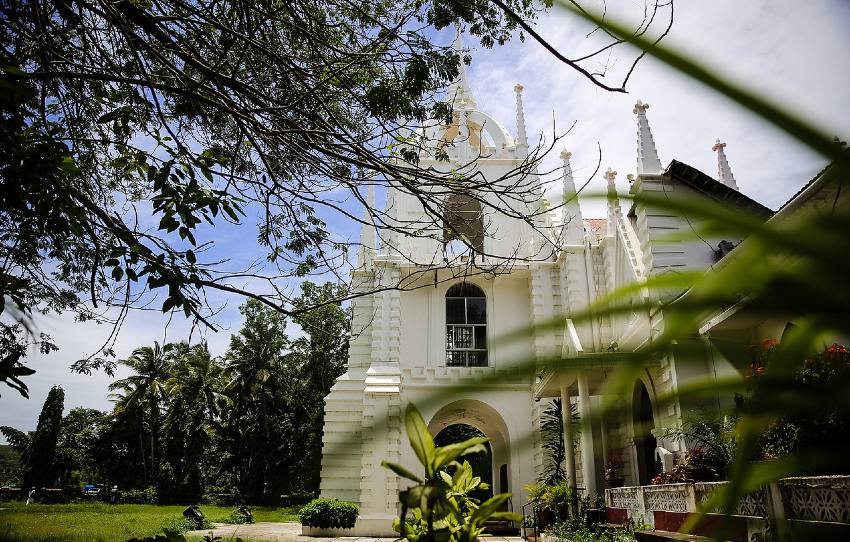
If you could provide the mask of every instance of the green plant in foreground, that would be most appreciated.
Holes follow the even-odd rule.
[[[358,515],[359,509],[356,504],[335,499],[318,498],[311,501],[300,510],[300,520],[303,525],[312,527],[325,528],[350,528],[354,527]]]
[[[417,483],[399,494],[402,507],[401,516],[395,520],[393,527],[402,538],[410,542],[428,541],[433,542],[472,542],[480,536],[487,521],[491,519],[521,521],[521,517],[514,513],[498,511],[510,497],[510,493],[497,494],[482,503],[468,494],[476,489],[487,489],[478,477],[473,476],[472,468],[467,461],[460,463],[457,458],[487,451],[483,444],[489,440],[485,437],[474,437],[459,443],[437,447],[419,411],[412,403],[405,410],[405,426],[411,447],[425,470],[424,479],[397,464],[383,460],[382,465],[400,476]]]

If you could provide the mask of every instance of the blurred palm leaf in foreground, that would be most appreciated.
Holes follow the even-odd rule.
[[[741,340],[716,340],[714,346],[733,358],[739,374],[681,385],[675,393],[659,400],[686,400],[737,394],[747,403],[737,420],[735,457],[731,466],[729,486],[706,503],[706,507],[720,506],[730,512],[741,495],[779,478],[796,474],[847,472],[850,448],[846,431],[836,430],[822,438],[797,443],[796,448],[769,460],[753,461],[764,456],[759,449],[767,430],[783,420],[830,419],[841,421],[850,420],[850,380],[841,346],[827,346],[850,338],[850,297],[847,290],[850,273],[850,206],[846,195],[850,169],[850,155],[843,144],[767,100],[723,79],[694,61],[642,37],[633,35],[626,26],[562,2],[568,9],[677,70],[729,98],[826,157],[832,163],[769,220],[743,214],[724,205],[644,193],[633,198],[635,207],[643,205],[684,215],[700,225],[693,230],[693,239],[738,237],[746,239],[709,270],[652,275],[643,283],[622,289],[581,315],[572,315],[573,320],[635,311],[636,307],[629,301],[637,291],[643,296],[642,308],[664,316],[657,336],[641,350],[627,355],[630,361],[610,383],[607,395],[628,394],[642,361],[668,352],[703,348],[712,341],[711,330],[717,323],[741,313],[753,321],[787,322],[778,341],[769,343],[770,357],[768,364],[748,367],[747,344]],[[829,378],[806,376],[816,364],[826,365]],[[574,360],[564,359],[557,363],[568,368]]]

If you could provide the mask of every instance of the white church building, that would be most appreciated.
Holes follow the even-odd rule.
[[[720,142],[714,145],[718,163],[717,180],[675,159],[664,168],[656,150],[647,115],[648,106],[638,101],[634,108],[637,131],[636,169],[626,182],[609,169],[604,175],[609,192],[606,218],[582,217],[567,151],[562,153],[564,203],[559,213],[549,213],[536,177],[527,178],[538,198],[511,200],[512,211],[534,219],[521,220],[499,211],[506,203],[487,200],[483,206],[471,199],[445,202],[453,213],[467,217],[457,227],[477,250],[470,254],[453,254],[440,239],[365,228],[353,283],[366,294],[352,300],[353,328],[359,332],[351,342],[347,372],[339,377],[325,401],[321,496],[359,503],[360,515],[354,534],[368,536],[392,535],[391,523],[398,513],[398,492],[408,483],[381,466],[382,459],[398,462],[415,472],[422,471],[404,435],[402,412],[411,401],[419,408],[434,435],[452,424],[470,425],[490,437],[493,491],[513,493],[512,510],[518,512],[528,499],[523,486],[537,482],[545,461],[538,434],[542,409],[556,396],[586,414],[601,404],[603,386],[610,372],[622,362],[622,352],[639,349],[663,328],[663,314],[639,309],[630,314],[574,322],[570,317],[619,287],[653,275],[682,269],[709,268],[741,239],[675,240],[671,233],[692,231],[692,219],[638,205],[621,205],[616,196],[618,184],[634,195],[649,192],[688,194],[711,199],[769,219],[775,213],[739,192]],[[647,361],[635,378],[631,395],[614,398],[623,408],[582,430],[578,454],[569,454],[565,466],[570,479],[589,494],[603,493],[605,461],[613,458],[621,464],[624,485],[646,485],[654,474],[656,448],[662,446],[680,458],[684,451],[682,443],[663,438],[664,428],[677,425],[691,405],[655,402],[657,397],[694,378],[741,371],[720,352],[681,364],[675,353]],[[459,80],[453,85],[455,124],[427,126],[427,140],[443,145],[449,161],[437,160],[433,146],[420,151],[420,166],[446,171],[479,156],[474,167],[488,179],[500,179],[519,166],[529,153],[520,85],[516,86],[516,135],[478,108],[462,64]],[[707,325],[706,332],[749,334],[755,340],[776,334],[779,323],[743,321],[728,315]],[[387,195],[388,213],[406,225],[427,217],[422,204],[412,196],[391,189]],[[512,263],[497,273],[466,273],[477,259],[490,264],[502,258]],[[588,360],[565,370],[548,370],[546,360],[565,355]],[[533,360],[538,368],[533,374],[516,366]],[[567,424],[564,437],[571,449],[572,428]],[[544,257],[541,246],[557,247]],[[560,326],[541,326],[560,317]],[[405,289],[391,288],[408,278]],[[376,248],[376,235],[384,241]]]

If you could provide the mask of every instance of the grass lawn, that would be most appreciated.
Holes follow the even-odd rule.
[[[184,506],[82,504],[54,505],[34,505],[26,506],[20,502],[0,503],[0,521],[0,542],[125,542],[128,538],[149,536],[163,532],[163,528],[180,522]],[[256,522],[275,522],[298,521],[297,508],[277,508],[251,507]],[[214,522],[227,517],[234,508],[201,504],[201,510],[207,518]]]

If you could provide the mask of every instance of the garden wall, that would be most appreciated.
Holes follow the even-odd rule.
[[[821,476],[782,479],[776,483],[745,495],[737,504],[732,520],[740,531],[745,529],[748,536],[763,529],[765,519],[783,517],[795,524],[795,529],[826,528],[826,524],[830,524],[829,528],[850,537],[850,476]],[[613,517],[627,517],[637,523],[650,525],[660,530],[670,530],[670,523],[674,524],[691,513],[702,513],[706,522],[710,523],[720,509],[719,503],[711,500],[717,490],[725,486],[728,482],[708,482],[704,483],[683,483],[606,489],[606,504],[610,508],[609,515]]]

